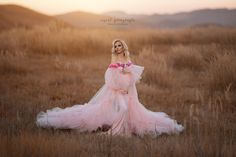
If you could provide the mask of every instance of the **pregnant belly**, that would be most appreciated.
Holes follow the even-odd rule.
[[[130,84],[130,79],[131,81],[130,74],[120,74],[119,80],[118,83],[121,88],[122,89],[123,89],[127,90]]]

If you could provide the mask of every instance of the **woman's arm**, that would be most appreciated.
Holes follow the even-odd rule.
[[[130,74],[131,73],[129,69],[125,68],[122,68],[121,73],[124,74]]]

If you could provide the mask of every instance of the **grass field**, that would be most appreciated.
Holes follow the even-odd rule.
[[[225,156],[236,156],[235,150],[236,140],[236,28],[207,27],[203,28],[161,29],[76,29],[59,26],[53,23],[47,26],[30,29],[14,29],[0,33],[0,136],[0,157],[7,157],[16,156],[20,157],[35,156],[51,157],[74,156],[144,156],[157,157],[170,156],[181,157],[185,156],[189,157],[210,156],[218,157]],[[58,106],[63,108],[77,104],[83,104],[89,101],[96,92],[104,83],[104,73],[110,62],[112,41],[115,37],[123,39],[128,43],[131,58],[134,63],[145,67],[141,82],[137,86],[140,102],[147,108],[153,111],[161,111],[165,112],[185,126],[184,132],[179,135],[163,135],[157,138],[152,138],[148,136],[142,138],[138,137],[127,138],[123,137],[108,137],[100,136],[94,133],[79,133],[75,131],[44,129],[38,128],[35,124],[35,119],[38,112]]]

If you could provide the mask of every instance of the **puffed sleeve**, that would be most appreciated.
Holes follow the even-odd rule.
[[[134,82],[138,82],[142,77],[141,75],[142,75],[144,68],[143,66],[133,65],[135,64],[132,65],[126,69],[129,70],[131,72],[132,76]]]

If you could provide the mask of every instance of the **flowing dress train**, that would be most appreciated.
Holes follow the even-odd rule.
[[[47,127],[67,129],[76,129],[81,132],[87,131],[92,132],[105,126],[108,128],[105,133],[115,135],[125,135],[129,136],[133,134],[141,136],[149,134],[157,136],[163,133],[171,134],[180,132],[185,128],[181,125],[177,124],[176,120],[172,119],[166,114],[162,112],[154,112],[147,109],[139,102],[136,86],[135,84],[141,79],[141,75],[144,69],[144,67],[136,65],[130,62],[126,64],[117,63],[115,64],[110,64],[105,73],[105,83],[88,103],[83,104],[77,104],[73,106],[62,109],[58,107],[46,111],[38,113],[36,121],[37,126],[47,128]]]

